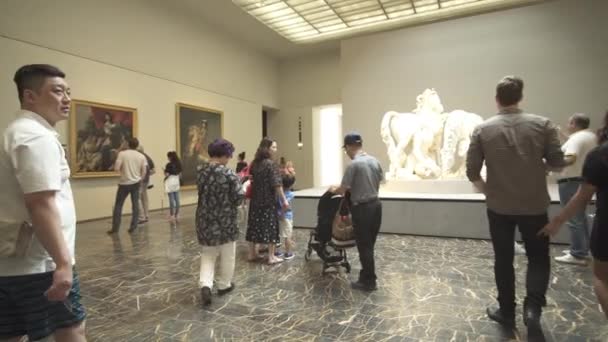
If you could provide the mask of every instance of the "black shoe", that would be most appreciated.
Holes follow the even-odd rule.
[[[232,283],[231,282],[230,287],[229,287],[225,289],[219,289],[217,290],[217,294],[220,296],[222,296],[229,293],[230,292],[234,290],[236,284]]]
[[[545,341],[544,333],[543,333],[540,320],[541,314],[541,310],[536,308],[526,307],[524,309],[523,317],[524,323],[527,327],[528,333],[528,341],[533,342],[540,342]]]
[[[358,282],[351,282],[351,288],[353,289],[360,290],[364,291],[369,292],[377,290],[377,286],[375,282],[373,283],[364,283],[360,281],[356,281]]]
[[[493,309],[489,308],[487,308],[486,312],[489,318],[497,322],[506,327],[510,328],[514,328],[515,326],[515,314],[513,313],[509,313],[507,314],[503,312],[500,308]]]
[[[130,228],[128,231],[128,233],[133,233],[136,229],[137,227],[133,228]]]
[[[201,294],[202,304],[203,306],[207,306],[211,304],[211,289],[208,287],[203,287],[201,290]]]
[[[119,232],[114,230],[110,230],[106,232],[109,236],[110,235],[116,234]]]

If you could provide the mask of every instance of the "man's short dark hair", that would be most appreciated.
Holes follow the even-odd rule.
[[[211,143],[208,147],[208,153],[210,157],[215,158],[228,157],[232,157],[235,150],[234,145],[229,141],[225,139],[219,138]]]
[[[575,126],[580,129],[585,129],[589,128],[590,124],[590,119],[586,114],[582,113],[574,113],[571,118]]]
[[[27,89],[35,91],[38,91],[43,84],[45,79],[49,77],[58,77],[65,78],[65,74],[61,70],[54,66],[46,64],[32,64],[30,65],[25,65],[18,69],[14,76],[14,82],[16,83],[20,102],[23,102],[24,91]]]
[[[133,137],[128,140],[128,145],[130,149],[135,149],[139,146],[139,142],[137,138]]]
[[[514,76],[505,76],[498,84],[496,88],[496,98],[500,105],[506,107],[515,105],[520,102],[523,97],[523,93],[524,83],[522,79],[518,77]]]

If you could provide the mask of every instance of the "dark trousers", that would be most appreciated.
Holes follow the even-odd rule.
[[[354,230],[360,261],[362,268],[359,277],[359,281],[366,284],[375,284],[377,278],[375,272],[374,249],[376,239],[380,229],[382,218],[382,203],[378,200],[353,206],[351,210]]]
[[[546,296],[550,275],[549,239],[545,237],[540,237],[536,234],[548,223],[548,217],[546,213],[541,215],[503,215],[487,210],[490,230],[495,256],[495,279],[498,291],[498,301],[502,310],[508,313],[515,312],[515,276],[513,264],[514,256],[514,248],[515,226],[519,228],[525,246],[528,263],[526,278],[526,288],[527,292],[524,302],[524,307],[532,307],[540,310],[546,303]]]
[[[139,211],[139,196],[140,182],[130,185],[119,185],[117,190],[113,214],[112,225],[112,231],[119,231],[121,222],[122,211],[124,203],[129,194],[131,198],[132,208],[132,216],[130,228],[131,231],[137,228],[138,223]]]

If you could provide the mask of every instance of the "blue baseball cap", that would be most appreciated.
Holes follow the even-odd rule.
[[[362,138],[360,134],[356,132],[351,132],[347,134],[346,134],[344,138],[344,143],[343,147],[345,147],[348,145],[362,144]]]

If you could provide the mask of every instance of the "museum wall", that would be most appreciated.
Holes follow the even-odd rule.
[[[312,108],[319,106],[340,103],[340,50],[332,50],[314,55],[291,59],[281,62],[279,69],[279,90],[280,110],[269,118],[269,135],[276,139],[279,145],[280,154],[293,161],[298,174],[296,188],[300,189],[313,187],[313,149]],[[297,146],[298,138],[298,117],[302,117],[303,147],[300,151]]]
[[[39,1],[3,0],[0,4],[0,35],[127,69],[177,82],[216,93],[274,107],[278,104],[278,73],[277,62],[261,53],[207,25],[194,12],[171,1],[157,0],[73,0]]]
[[[138,135],[146,151],[160,168],[166,163],[166,152],[176,148],[176,126],[175,103],[180,102],[224,111],[224,136],[235,143],[238,150],[244,150],[253,155],[261,134],[261,105],[276,105],[277,99],[278,65],[272,60],[214,33],[185,23],[174,12],[163,18],[157,4],[146,6],[140,1],[75,2],[59,1],[51,3],[37,1],[38,11],[29,11],[27,5],[35,2],[5,1],[0,4],[0,104],[0,126],[3,130],[19,106],[12,77],[19,66],[30,63],[50,63],[59,66],[65,71],[72,90],[72,98],[138,108]],[[116,189],[117,178],[72,179],[78,219],[83,220],[110,216]],[[151,210],[167,206],[167,200],[163,190],[161,174],[152,177],[154,187],[150,192]],[[182,204],[196,203],[196,191],[182,191]],[[68,142],[67,123],[58,126],[63,144]],[[126,203],[124,213],[130,212],[130,205]],[[47,12],[45,16],[36,16],[37,12]],[[69,3],[78,5],[70,8]]]
[[[525,80],[525,96],[522,106],[527,111],[547,116],[563,126],[572,112],[583,112],[591,115],[593,128],[598,126],[608,105],[606,94],[608,79],[608,24],[605,17],[608,12],[608,0],[561,0],[539,5],[459,19],[345,40],[341,43],[342,95],[344,130],[357,129],[363,134],[367,151],[380,157],[384,166],[389,167],[385,146],[380,137],[380,124],[383,114],[388,111],[408,112],[416,108],[416,97],[427,88],[433,88],[438,92],[446,111],[461,109],[476,113],[487,118],[496,112],[494,97],[495,85],[502,76],[510,74],[520,75]]]

